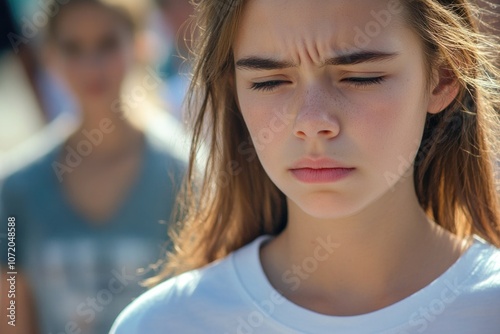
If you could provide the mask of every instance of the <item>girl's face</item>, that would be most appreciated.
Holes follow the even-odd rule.
[[[115,14],[97,5],[81,3],[63,9],[58,19],[54,39],[55,62],[56,69],[79,101],[89,104],[95,104],[110,103],[119,96],[122,83],[132,59],[132,35],[124,22]]]
[[[234,44],[237,100],[261,162],[268,175],[289,200],[309,215],[319,218],[339,218],[355,214],[384,194],[401,178],[411,179],[412,165],[421,141],[427,112],[437,106],[431,106],[432,94],[426,91],[426,72],[422,47],[418,36],[403,24],[403,8],[398,2],[382,0],[355,0],[335,1],[313,0],[250,0],[246,3]]]

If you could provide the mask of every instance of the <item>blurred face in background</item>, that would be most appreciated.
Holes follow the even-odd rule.
[[[166,22],[170,29],[177,39],[177,42],[180,49],[182,49],[186,46],[182,43],[183,37],[183,31],[181,30],[186,22],[193,13],[193,7],[188,0],[161,0],[160,5],[161,9]]]
[[[51,62],[83,108],[110,106],[115,99],[119,97],[122,84],[133,59],[133,34],[131,26],[118,13],[97,4],[85,3],[76,3],[66,7],[62,6],[52,33],[51,54]]]

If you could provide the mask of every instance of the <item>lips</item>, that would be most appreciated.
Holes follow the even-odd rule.
[[[85,88],[87,93],[93,95],[97,95],[101,94],[106,91],[107,87],[105,83],[101,82],[95,82],[88,84]]]
[[[349,176],[355,169],[355,168],[348,166],[334,160],[326,158],[313,159],[309,158],[305,158],[296,162],[290,170],[293,176],[300,181],[306,183],[324,183],[335,182]]]
[[[319,158],[315,159],[309,158],[305,158],[299,160],[293,165],[291,169],[297,169],[306,168],[315,169],[338,168],[349,168],[349,166],[343,165],[343,164],[332,159],[326,158]]]

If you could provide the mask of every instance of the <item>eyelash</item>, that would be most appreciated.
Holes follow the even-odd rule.
[[[382,83],[386,77],[380,76],[382,77],[365,78],[361,78],[357,77],[347,78],[341,81],[349,82],[348,83],[355,87],[362,87]],[[288,81],[274,80],[269,81],[254,83],[251,85],[250,89],[258,91],[271,91],[275,89],[283,83]]]
[[[352,77],[354,78],[347,78],[343,80],[348,82],[355,87],[360,87],[383,83],[382,82],[384,81],[385,77],[381,76],[380,77],[362,78]]]
[[[278,87],[281,84],[285,82],[286,81],[272,80],[270,81],[260,82],[252,83],[251,88],[252,90],[261,91],[271,91]]]

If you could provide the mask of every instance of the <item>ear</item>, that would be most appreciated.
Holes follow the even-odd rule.
[[[446,67],[440,67],[434,74],[432,89],[429,100],[428,108],[428,112],[432,114],[436,114],[440,112],[450,105],[457,96],[459,91],[459,86],[458,81],[452,70]]]

